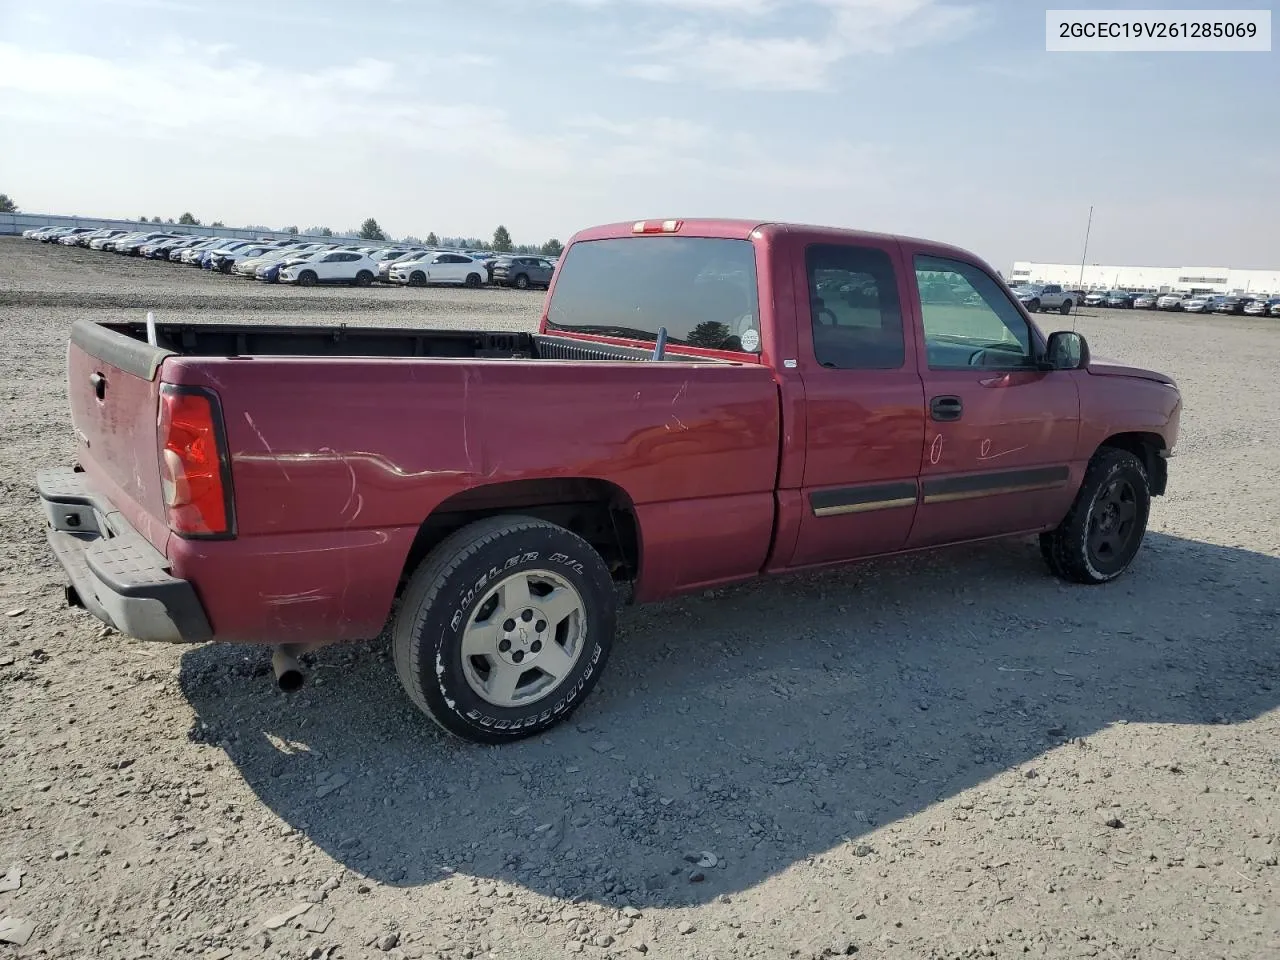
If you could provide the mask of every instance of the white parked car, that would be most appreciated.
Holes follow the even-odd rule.
[[[332,248],[327,247],[320,249],[300,252],[272,261],[261,262],[254,268],[254,279],[274,283],[279,282],[279,273],[284,267],[295,264],[310,262],[330,252]]]
[[[171,255],[170,259],[189,264],[198,264],[202,257],[212,249],[220,248],[229,242],[227,238],[217,237],[201,241],[189,247],[176,251]]]
[[[98,238],[90,242],[90,248],[97,250],[106,250],[110,251],[115,249],[115,246],[118,242],[146,235],[138,232],[128,232],[124,233]]]
[[[60,245],[71,246],[77,245],[80,239],[85,235],[94,232],[94,228],[84,227],[82,228],[75,228],[59,237],[57,241]]]
[[[234,261],[231,267],[231,274],[252,278],[255,274],[258,267],[266,263],[272,262],[294,256],[299,252],[297,248],[278,248],[267,250],[256,256],[248,256]]]
[[[299,263],[286,263],[280,270],[278,278],[280,283],[294,283],[300,286],[312,286],[318,284],[341,284],[361,286],[371,286],[377,273],[377,264],[366,254],[355,251],[336,250],[316,257],[310,261]]]
[[[241,260],[262,256],[278,248],[264,244],[250,244],[233,249],[221,248],[216,249],[210,257],[211,269],[224,273],[230,273],[234,265]]]
[[[1156,302],[1157,309],[1178,311],[1182,309],[1183,302],[1188,298],[1188,294],[1170,292],[1160,296]]]
[[[118,240],[111,249],[123,254],[134,256],[140,255],[140,249],[143,245],[162,239],[175,239],[178,235],[166,232],[152,232],[132,238]]]
[[[459,284],[471,287],[479,287],[486,282],[488,271],[481,260],[463,254],[446,252],[434,252],[424,255],[421,259],[400,261],[393,265],[388,274],[388,281],[404,285],[423,286],[430,284]]]

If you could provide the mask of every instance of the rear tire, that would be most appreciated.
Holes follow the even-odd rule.
[[[373,281],[373,276],[368,270],[362,270],[357,275],[354,281],[354,285],[361,287],[368,287],[372,285]]]
[[[1117,578],[1128,569],[1139,550],[1145,535],[1151,500],[1148,477],[1141,460],[1128,451],[1104,447],[1095,454],[1088,467],[1075,501],[1067,515],[1056,529],[1040,535],[1040,552],[1054,575],[1070,582],[1085,584],[1101,584]]]
[[[449,734],[480,743],[505,743],[537,734],[563,721],[587,698],[605,667],[615,631],[616,591],[605,563],[588,542],[562,527],[533,517],[509,515],[480,520],[455,532],[433,549],[412,575],[393,625],[393,654],[399,680],[414,703]]]
[[[530,281],[528,276],[524,274],[518,274],[514,280],[514,285],[521,290],[527,290],[530,286]]]
[[[477,288],[481,286],[482,280],[479,274],[473,273],[467,275],[465,282],[465,285],[469,288]]]
[[[1040,311],[1041,305],[1039,299],[1034,299],[1029,303],[1027,308],[1029,312],[1036,313]]]
[[[308,287],[316,285],[318,278],[314,271],[306,270],[299,274],[297,282],[299,286]]]
[[[1070,314],[1073,305],[1071,300],[1065,300],[1059,309],[1061,314],[1066,315]]]

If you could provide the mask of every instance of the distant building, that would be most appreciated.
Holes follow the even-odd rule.
[[[1012,286],[1028,283],[1050,283],[1087,290],[1116,289],[1129,291],[1178,292],[1280,294],[1280,270],[1242,270],[1225,267],[1165,267],[1085,265],[1082,282],[1080,265],[1015,261],[1008,282]]]

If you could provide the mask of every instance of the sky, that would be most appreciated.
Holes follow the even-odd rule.
[[[1280,53],[1045,53],[1045,5],[1016,0],[179,0],[0,0],[0,187],[26,211],[116,217],[194,215],[235,225],[355,227],[372,215],[390,235],[490,236],[500,222],[519,244],[561,238],[592,224],[656,217],[745,217],[877,230],[957,243],[1006,271],[1014,259],[1079,262],[1090,205],[1095,207],[1087,259],[1092,263],[1280,269]]]

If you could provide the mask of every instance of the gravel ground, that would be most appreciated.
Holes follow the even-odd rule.
[[[1280,629],[1280,494],[1277,490],[1280,324],[1103,311],[1077,318],[1095,351],[1173,373],[1184,390],[1183,437],[1146,546],[1131,573],[1106,588],[1069,587],[1047,576],[1033,543],[983,545],[767,582],[625,612],[609,671],[574,721],[539,739],[492,750],[449,741],[408,705],[382,641],[318,653],[311,684],[290,698],[273,690],[266,651],[232,647],[179,648],[130,642],[61,605],[62,574],[46,548],[30,477],[36,465],[69,463],[73,447],[63,392],[67,326],[77,316],[157,316],[514,328],[534,324],[542,295],[492,290],[326,290],[316,295],[95,253],[0,239],[2,350],[0,652],[0,940],[30,938],[0,957],[111,958],[606,957],[949,957],[1280,958]]]

